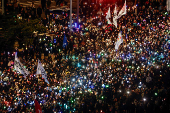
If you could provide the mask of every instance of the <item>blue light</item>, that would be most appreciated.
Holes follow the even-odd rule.
[[[54,39],[54,43],[56,43],[56,39]]]
[[[144,57],[142,57],[142,60],[144,60]]]
[[[98,58],[100,58],[100,55],[98,55]]]
[[[77,23],[75,23],[75,27],[77,28]]]
[[[94,85],[91,85],[92,90],[94,87]]]

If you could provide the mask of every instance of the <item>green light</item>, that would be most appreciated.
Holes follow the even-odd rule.
[[[104,99],[104,96],[100,97],[103,99]]]
[[[75,59],[75,56],[73,54],[72,59]]]
[[[85,68],[84,64],[82,68],[85,69],[86,67]]]
[[[76,65],[79,67],[81,67],[81,64],[79,63]]]
[[[52,46],[52,43],[50,43],[50,46]]]
[[[89,92],[91,92],[91,89],[88,89]]]
[[[131,68],[131,66],[128,67]]]
[[[108,86],[110,85],[106,85],[106,88],[110,87]]]
[[[75,101],[72,100],[71,102],[73,103]]]
[[[157,93],[155,93],[155,96],[157,96]]]
[[[4,109],[6,109],[6,106],[4,106]]]
[[[101,57],[102,56],[105,54],[101,53]]]

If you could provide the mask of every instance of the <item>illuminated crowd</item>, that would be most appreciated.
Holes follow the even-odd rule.
[[[161,112],[166,113],[170,112],[170,61],[170,18],[165,6],[159,7],[152,7],[152,4],[143,6],[137,5],[136,8],[138,13],[136,15],[132,8],[127,7],[128,10],[126,15],[118,19],[118,25],[117,29],[114,25],[108,25],[104,14],[97,15],[86,20],[82,16],[80,19],[80,25],[79,29],[73,27],[73,31],[70,37],[69,28],[64,25],[68,19],[65,14],[59,15],[66,19],[63,24],[57,23],[59,18],[53,18],[48,25],[48,32],[57,34],[53,39],[47,36],[36,37],[34,47],[29,47],[21,52],[17,51],[21,62],[31,74],[26,79],[21,75],[17,73],[13,68],[13,63],[15,52],[9,55],[10,62],[8,63],[8,67],[1,67],[1,74],[0,78],[1,82],[0,89],[0,113],[23,113],[30,113],[35,112],[34,107],[34,99],[36,98],[40,104],[44,113],[48,112],[51,113],[68,113],[72,112],[95,113],[159,113]],[[50,84],[48,84],[42,79],[41,75],[36,75],[37,63],[37,59],[40,59],[47,73],[47,77]],[[123,44],[120,45],[118,50],[115,50],[115,44],[119,31],[122,31],[123,39]],[[63,49],[63,41],[64,33],[66,34],[68,45]],[[45,57],[42,56],[43,53]]]

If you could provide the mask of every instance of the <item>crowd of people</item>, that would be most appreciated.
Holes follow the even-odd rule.
[[[166,7],[160,4],[154,4],[150,2],[146,2],[142,5],[139,3],[133,7],[127,7],[127,14],[118,19],[118,24],[117,28],[113,25],[108,25],[105,16],[105,11],[107,11],[108,7],[100,7],[103,13],[94,17],[90,13],[85,15],[84,13],[80,13],[79,26],[73,28],[72,33],[69,33],[69,28],[67,25],[69,18],[67,12],[65,12],[61,15],[58,16],[54,14],[50,17],[49,23],[44,23],[45,26],[48,25],[48,32],[56,34],[56,37],[40,36],[35,37],[34,45],[26,48],[22,51],[17,51],[21,62],[31,74],[25,78],[14,70],[14,60],[15,52],[9,53],[8,56],[8,65],[1,67],[0,78],[1,82],[0,89],[0,113],[22,113],[35,112],[34,99],[37,99],[44,113],[68,113],[72,112],[95,113],[154,113],[166,113],[170,112],[170,61],[170,21],[169,12],[166,11]],[[50,84],[47,84],[44,80],[41,75],[36,75],[37,63],[37,59],[40,59],[47,73],[47,78]],[[119,31],[122,31],[123,41],[118,50],[114,50]],[[67,38],[67,46],[63,48],[63,42],[64,34]],[[115,5],[110,5],[112,12]],[[97,12],[95,8],[90,12]],[[85,6],[80,9],[84,12]],[[120,10],[122,6],[118,6],[119,10]]]

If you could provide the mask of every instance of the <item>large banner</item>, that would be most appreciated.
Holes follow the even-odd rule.
[[[42,76],[42,78],[44,78],[46,83],[50,84],[49,83],[49,81],[47,79],[47,72],[46,74],[45,70],[42,65],[39,59],[38,62],[37,70],[36,74],[41,74]]]
[[[17,53],[15,53],[14,67],[14,70],[15,68],[16,72],[20,72],[19,73],[24,75],[24,77],[25,79],[28,74],[29,76],[29,72],[25,69],[23,65],[19,60],[17,56]]]
[[[127,11],[126,10],[126,0],[125,1],[124,6],[122,8],[119,12],[118,14],[118,18],[119,18],[123,15],[126,15]]]
[[[117,41],[115,45],[115,49],[117,50],[118,49],[120,44],[124,42],[123,41],[122,32],[119,32]]]

